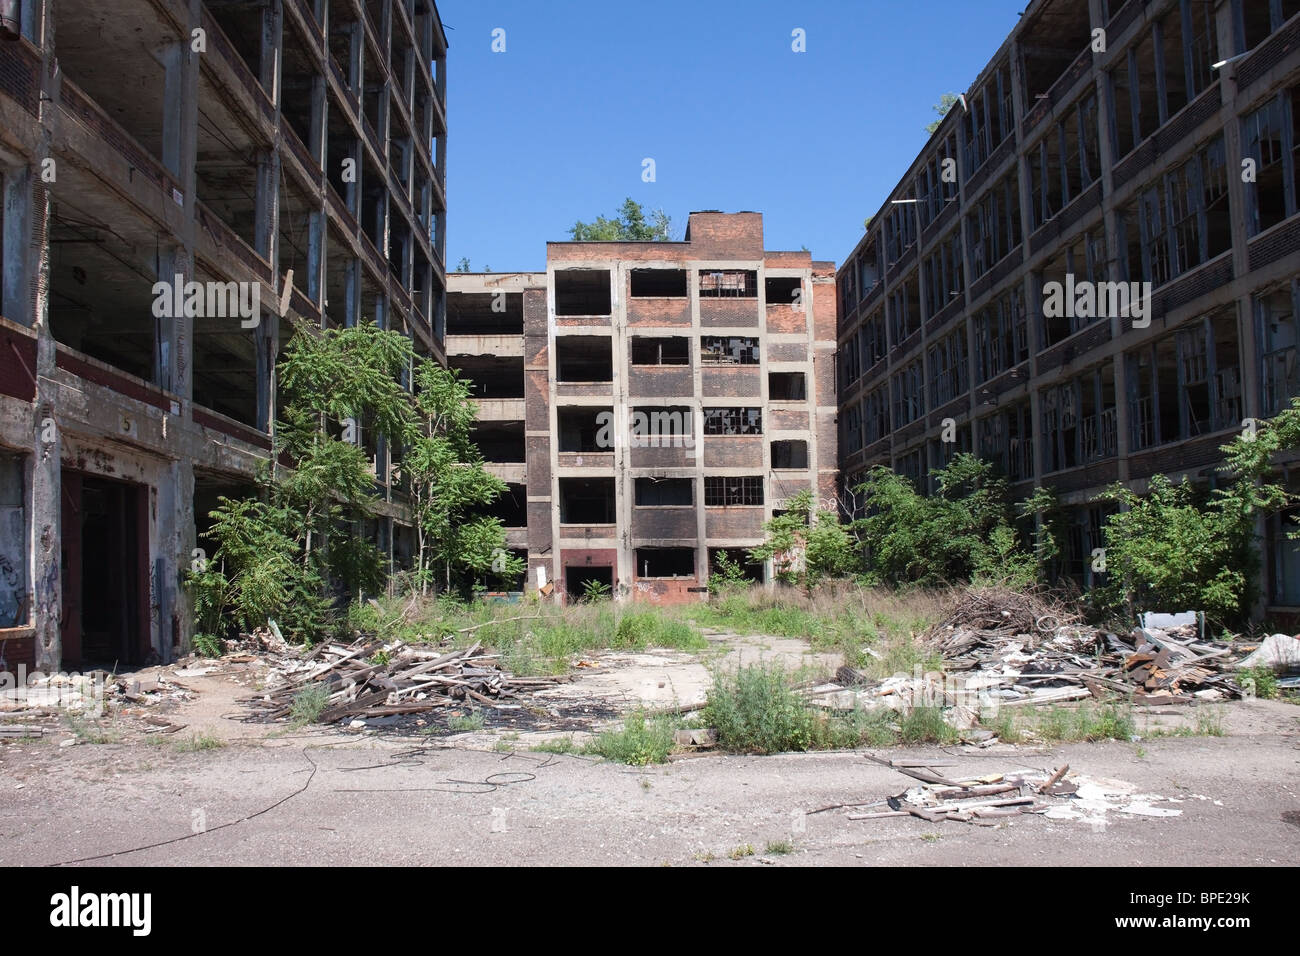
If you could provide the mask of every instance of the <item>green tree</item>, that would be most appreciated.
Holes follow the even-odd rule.
[[[785,512],[764,523],[765,540],[763,544],[749,550],[749,557],[756,562],[773,560],[775,577],[786,583],[798,583],[810,588],[826,578],[843,576],[859,571],[859,560],[853,539],[835,511],[815,506],[811,490],[803,490],[788,498]]]
[[[942,95],[939,102],[933,105],[932,109],[937,114],[937,118],[925,127],[925,131],[929,134],[933,134],[939,127],[949,111],[959,100],[958,94],[949,92]]]
[[[653,211],[647,214],[640,204],[628,197],[614,218],[598,216],[591,224],[578,220],[569,230],[570,237],[575,241],[671,241],[671,220],[662,209]]]
[[[991,464],[965,452],[954,456],[947,466],[932,473],[937,487],[935,495],[925,496],[906,478],[881,465],[871,470],[859,490],[866,515],[852,523],[852,530],[866,552],[869,577],[882,583],[935,585],[970,580],[1027,584],[1035,577],[1032,558],[1021,551],[1015,532],[1005,479],[995,473]]]
[[[415,516],[417,537],[416,578],[422,592],[437,578],[448,589],[469,582],[455,579],[512,578],[523,570],[523,560],[507,554],[505,528],[499,519],[474,513],[506,492],[505,482],[483,469],[483,460],[470,435],[477,416],[477,407],[470,398],[470,384],[457,373],[425,360],[416,371],[418,420],[408,433],[401,468]]]

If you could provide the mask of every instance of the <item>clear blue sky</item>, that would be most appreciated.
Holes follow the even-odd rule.
[[[965,91],[1016,23],[1028,0],[785,0],[648,0],[438,0],[448,38],[448,269],[466,255],[475,270],[523,271],[544,269],[546,240],[565,240],[574,220],[613,214],[626,196],[669,213],[679,234],[691,209],[755,210],[764,214],[766,248],[793,250],[806,245],[816,259],[842,261],[860,238],[863,218],[874,213],[927,139],[924,129],[942,92]],[[807,52],[793,53],[791,31],[805,29]],[[656,161],[657,182],[640,179],[645,156]],[[505,29],[505,53],[491,52],[493,29]]]

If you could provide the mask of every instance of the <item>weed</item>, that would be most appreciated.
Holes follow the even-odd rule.
[[[222,642],[217,636],[205,633],[196,633],[193,637],[192,645],[196,653],[204,657],[214,658],[222,656],[223,650]]]
[[[197,752],[223,748],[227,745],[225,741],[215,736],[203,733],[193,734],[187,739],[182,739],[175,742],[174,747],[179,752]]]
[[[494,751],[504,753],[510,753],[516,750],[519,738],[518,733],[512,733],[499,738],[494,744]]]
[[[483,729],[484,719],[482,712],[478,710],[474,710],[464,715],[456,715],[449,718],[447,727],[454,732],[475,732]]]
[[[1205,736],[1220,737],[1225,735],[1224,720],[1226,713],[1226,708],[1222,706],[1204,706],[1196,709],[1194,716],[1195,733],[1199,736]]]
[[[794,851],[794,844],[788,840],[768,841],[764,851],[765,855],[787,855]]]
[[[532,752],[556,754],[569,754],[576,753],[579,749],[571,736],[560,737],[542,741],[529,747]]]
[[[1001,741],[1013,744],[1021,742],[1024,738],[1017,719],[1017,714],[1015,708],[999,707],[991,720],[984,724],[987,729],[992,731]]]
[[[79,744],[110,744],[120,741],[120,735],[114,731],[105,729],[99,723],[77,714],[69,713],[65,716],[69,727]]]
[[[298,726],[316,722],[325,710],[329,702],[330,692],[327,685],[317,682],[305,686],[295,694],[290,711],[291,721]]]
[[[585,580],[582,588],[583,592],[582,599],[588,602],[595,602],[608,598],[612,592],[612,588],[609,583],[593,578]]]
[[[711,862],[716,859],[716,855],[711,851],[697,851],[692,857],[697,861],[706,863]]]
[[[391,662],[391,658],[389,654],[386,650],[381,649],[370,658],[368,663],[372,666],[377,667],[385,667]]]
[[[587,747],[588,751],[611,761],[637,766],[666,762],[674,746],[674,723],[667,717],[649,717],[642,711],[636,711],[626,716],[621,729],[603,731]]]
[[[941,834],[937,833],[925,833],[920,836],[921,840],[928,843],[937,843],[941,838]]]
[[[1252,690],[1255,697],[1259,699],[1275,699],[1278,695],[1278,686],[1276,673],[1270,668],[1265,665],[1240,671],[1238,682],[1244,692],[1248,693]]]
[[[1117,740],[1128,740],[1135,735],[1136,728],[1131,709],[1127,705],[1107,704],[1097,706],[1085,704],[1076,708],[1053,706],[1037,713],[1033,731],[1036,736],[1047,742]]]
[[[653,787],[649,779],[642,778],[639,783],[640,786],[643,790],[648,791]]]
[[[749,844],[745,844],[733,848],[728,855],[733,860],[738,860],[746,857],[755,855],[755,850],[753,846]]]
[[[960,739],[960,733],[944,721],[942,709],[937,707],[915,707],[899,719],[899,738],[902,743],[911,745],[925,743],[954,744]]]

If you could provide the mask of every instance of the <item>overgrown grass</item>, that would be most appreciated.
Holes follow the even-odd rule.
[[[533,752],[556,754],[569,754],[578,753],[580,749],[574,740],[572,734],[564,737],[558,737],[536,743],[529,748]]]
[[[1055,705],[1025,713],[1021,726],[1026,736],[1032,736],[1047,742],[1099,741],[1104,740],[1127,740],[1136,735],[1136,726],[1131,707],[1122,703],[1092,704],[1085,703],[1073,708]]]
[[[604,731],[591,741],[586,751],[601,756],[611,761],[637,766],[666,762],[674,747],[674,733],[679,723],[668,716],[650,716],[639,710],[628,715],[620,728]]]
[[[915,707],[900,718],[898,736],[901,743],[908,745],[915,745],[924,743],[953,744],[959,741],[960,733],[944,721],[942,709],[937,707]]]
[[[1248,688],[1253,690],[1254,696],[1259,699],[1275,699],[1278,695],[1278,685],[1277,676],[1272,668],[1265,666],[1260,666],[1255,668],[1243,669],[1238,676],[1238,683],[1245,692]]]
[[[460,601],[445,598],[413,601],[408,597],[378,602],[379,610],[369,603],[354,605],[349,621],[356,630],[412,642],[445,641],[453,647],[465,647],[477,641],[501,656],[502,667],[518,675],[564,674],[577,656],[605,649],[638,651],[653,647],[701,651],[709,646],[698,630],[671,609],[620,605],[610,602],[572,604],[564,607],[535,603],[510,604]]]
[[[765,845],[764,855],[788,855],[794,851],[794,846],[792,842],[788,840],[782,840],[778,841],[770,841]]]
[[[877,678],[901,672],[910,673],[918,663],[926,670],[937,666],[938,658],[918,645],[914,638],[941,617],[946,599],[942,591],[869,589],[845,582],[830,582],[809,593],[792,588],[779,588],[771,593],[759,587],[748,589],[731,588],[715,596],[709,603],[685,608],[682,613],[700,625],[747,634],[759,634],[808,639],[814,650],[840,652],[848,666],[864,669]]]
[[[222,748],[227,745],[226,741],[212,735],[204,733],[193,734],[187,739],[176,740],[173,748],[179,752],[198,752]]]

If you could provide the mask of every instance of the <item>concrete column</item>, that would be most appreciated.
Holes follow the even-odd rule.
[[[165,76],[164,85],[162,133],[162,160],[168,171],[174,176],[180,177],[184,169],[185,138],[183,134],[186,124],[189,102],[188,66],[190,46],[187,42],[174,42],[166,45],[159,55],[164,67]]]
[[[261,321],[254,333],[256,356],[257,426],[260,431],[270,432],[276,417],[276,359],[279,351],[280,333],[280,317],[273,312],[263,309]]]
[[[176,393],[187,399],[192,396],[192,367],[186,356],[193,333],[193,318],[184,314],[173,317],[155,318],[154,355],[154,382],[162,389]],[[172,286],[179,276],[182,283],[193,279],[193,261],[183,247],[168,247],[158,254],[157,280]]]
[[[325,76],[313,73],[312,79],[310,139],[306,146],[323,170],[327,161],[328,99],[326,92]]]
[[[280,86],[281,72],[281,55],[283,35],[283,17],[282,0],[269,0],[263,5],[260,44],[261,48],[259,82],[278,109],[281,102]]]
[[[255,251],[270,261],[273,273],[278,273],[278,186],[280,175],[280,159],[277,151],[269,150],[259,154],[256,187],[256,201],[254,231]]]
[[[29,314],[37,333],[36,387],[33,428],[33,461],[31,490],[32,576],[34,596],[34,648],[36,668],[51,673],[61,669],[62,639],[61,497],[61,449],[62,425],[55,412],[60,396],[51,379],[55,373],[56,345],[49,323],[50,264],[47,231],[50,214],[49,193],[42,185],[31,185],[28,223],[37,249],[30,252],[28,282],[16,292],[35,304],[26,306],[23,314]]]
[[[326,218],[323,210],[316,210],[309,213],[308,228],[308,248],[305,286],[308,298],[319,306],[324,307],[325,270],[326,252]]]
[[[349,327],[357,326],[361,310],[361,264],[359,259],[351,258],[345,268],[345,291],[346,299],[344,311],[344,326]]]

